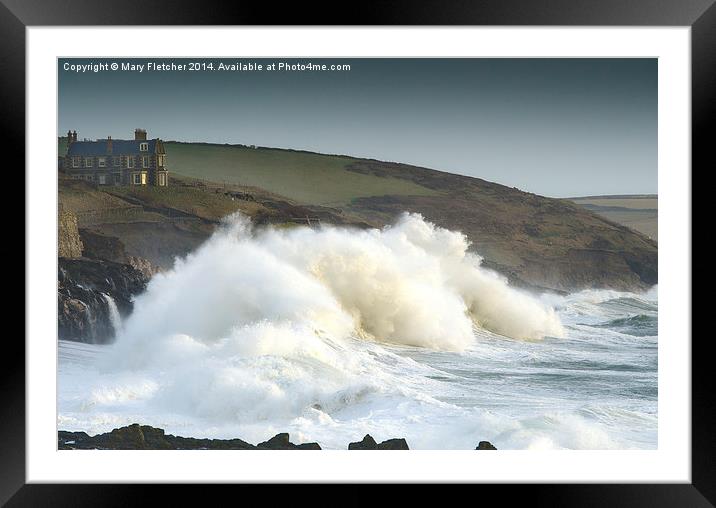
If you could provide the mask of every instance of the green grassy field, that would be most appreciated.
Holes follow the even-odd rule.
[[[349,157],[266,148],[251,148],[239,145],[226,145],[166,142],[167,164],[171,174],[220,183],[257,187],[304,204],[332,206],[346,205],[356,198],[390,195],[407,196],[425,196],[438,195],[437,192],[405,179],[388,178],[348,171],[344,168],[356,160]],[[67,139],[62,137],[58,139],[58,154],[66,153]]]
[[[355,198],[388,195],[410,195],[423,196],[436,195],[437,192],[410,181],[401,179],[378,177],[345,170],[345,166],[356,160],[346,157],[264,148],[252,148],[233,145],[213,145],[174,143],[166,142],[165,146],[167,153],[167,164],[171,173],[210,181],[258,187],[302,203],[317,205],[340,206],[349,203]]]

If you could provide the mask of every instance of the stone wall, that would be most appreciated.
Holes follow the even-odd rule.
[[[76,215],[72,211],[65,210],[60,207],[58,214],[58,256],[66,258],[78,258],[82,256],[83,245],[79,235]]]

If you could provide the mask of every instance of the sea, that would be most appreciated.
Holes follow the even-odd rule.
[[[176,261],[172,269],[153,276],[145,293],[136,297],[132,315],[113,319],[115,338],[111,345],[58,341],[58,429],[96,434],[136,422],[162,428],[168,433],[186,437],[239,438],[254,444],[286,431],[293,443],[318,442],[323,449],[343,449],[368,433],[378,441],[404,437],[412,449],[474,449],[480,441],[489,441],[499,449],[656,449],[657,441],[658,287],[639,293],[591,289],[566,295],[529,293],[510,286],[504,278],[484,268],[463,234],[437,227],[415,214],[406,214],[395,224],[380,230],[359,231],[334,227],[256,228],[240,214],[228,218],[216,234],[196,251]]]

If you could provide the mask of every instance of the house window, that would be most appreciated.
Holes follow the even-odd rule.
[[[92,167],[93,165],[93,159],[90,157],[88,157],[84,159],[84,166],[87,167]]]
[[[129,168],[133,168],[134,166],[134,157],[132,156],[128,156],[127,159],[127,167]]]
[[[146,173],[142,173],[141,176],[141,183],[142,185],[146,185],[147,181],[147,175]]]
[[[142,167],[145,168],[149,168],[149,157],[147,156],[142,156]]]
[[[116,167],[120,167],[120,157],[116,156],[114,157],[113,158],[113,166]]]
[[[115,173],[114,176],[114,181],[115,185],[117,185],[121,184],[121,174],[119,173]]]
[[[158,156],[157,157],[157,164],[159,167],[163,167],[164,165],[164,160],[165,156],[164,155],[160,155]]]
[[[98,160],[98,167],[106,167],[106,157],[99,157]]]
[[[161,173],[159,174],[158,175],[158,185],[160,186],[164,186],[166,185],[165,181],[166,175],[162,173]]]
[[[148,151],[148,143],[140,143],[140,151],[144,152]]]
[[[85,180],[89,181],[93,181],[93,175],[89,174],[88,175],[84,175]]]
[[[106,175],[101,174],[101,175],[98,176],[98,183],[101,185],[105,185],[106,183]]]
[[[72,157],[72,167],[75,168],[79,168],[80,166],[80,157]]]
[[[133,184],[138,185],[139,185],[143,182],[141,180],[141,176],[139,173],[135,173],[134,175],[133,173]]]

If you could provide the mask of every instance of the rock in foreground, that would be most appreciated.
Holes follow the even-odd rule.
[[[265,442],[260,443],[255,447],[258,449],[283,450],[296,449],[306,449],[319,450],[321,449],[318,443],[305,443],[298,445],[294,444],[289,441],[289,433],[280,433]]]
[[[262,449],[283,450],[306,449],[321,450],[320,446],[316,443],[305,443],[297,445],[289,441],[289,435],[285,433],[279,434],[267,441],[256,446],[239,439],[202,439],[181,437],[168,434],[162,429],[144,425],[134,424],[113,430],[111,432],[90,436],[84,432],[76,432],[58,431],[58,448],[62,450],[69,449],[100,449],[133,450],[137,449],[150,450],[188,450],[193,449],[216,450],[249,450]]]
[[[476,450],[497,450],[497,448],[488,441],[479,441],[478,446],[477,445]]]
[[[204,439],[167,435],[163,429],[136,424],[114,429],[110,432],[91,436],[84,432],[58,431],[58,449],[63,450],[77,449],[124,450],[190,450],[194,449],[211,450],[321,450],[320,444],[314,442],[297,444],[290,442],[289,433],[281,433],[264,442],[254,445],[240,439]],[[410,450],[405,438],[396,438],[377,443],[373,437],[368,434],[360,441],[348,444],[348,450]],[[489,441],[480,441],[476,450],[497,450]]]
[[[361,440],[363,441],[350,443],[348,447],[349,450],[408,450],[409,448],[405,438],[391,439],[387,440],[377,444],[373,437],[368,434]]]

